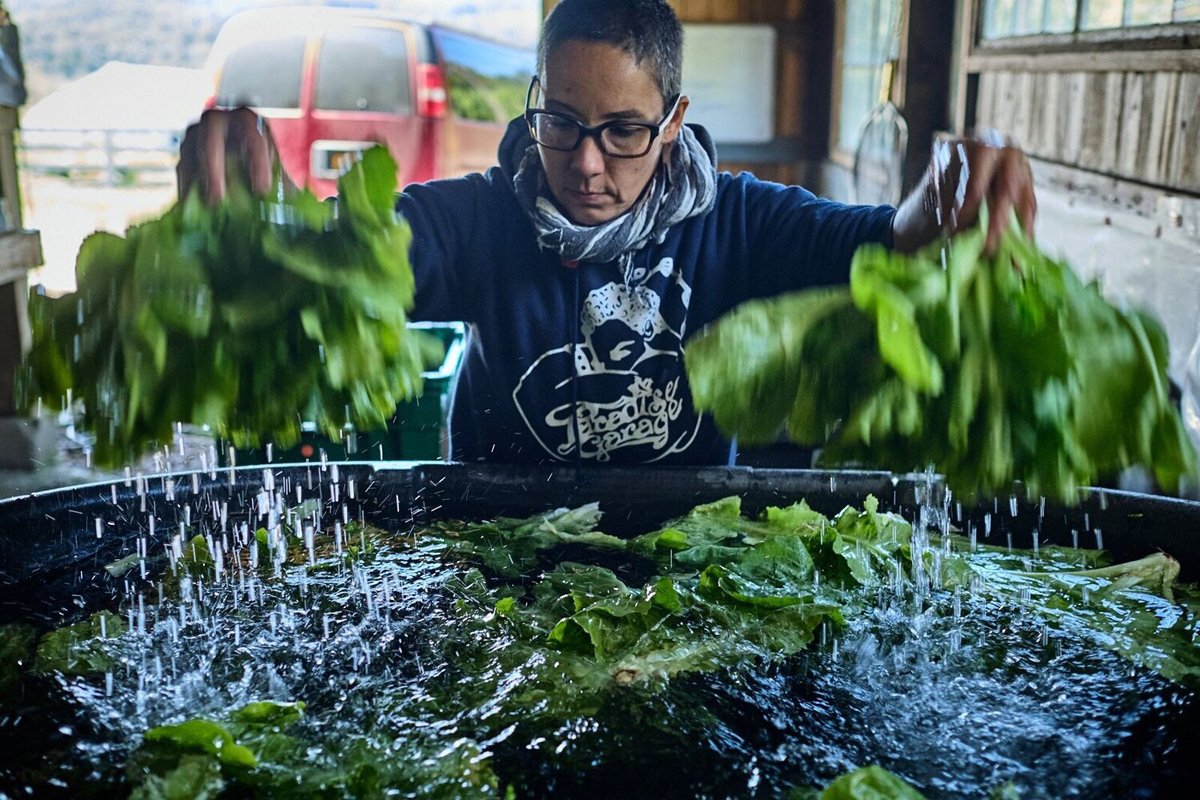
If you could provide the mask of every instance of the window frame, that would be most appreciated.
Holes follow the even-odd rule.
[[[854,169],[855,151],[842,148],[840,142],[842,127],[841,95],[843,82],[844,50],[847,3],[837,3],[834,24],[833,73],[831,83],[828,155],[829,161],[847,170]],[[892,100],[900,109],[904,108],[908,54],[910,8],[910,0],[896,0],[900,5],[898,26],[899,30],[899,40],[892,75]]]
[[[1132,51],[1188,51],[1200,47],[1200,21],[1177,22],[1086,30],[1079,29],[1084,0],[1076,1],[1076,31],[1068,33],[1040,33],[990,39],[983,39],[986,0],[973,0],[969,3],[972,14],[972,39],[969,58],[996,55],[1033,54],[1043,55],[1056,53],[1087,52],[1102,61],[1111,54]]]

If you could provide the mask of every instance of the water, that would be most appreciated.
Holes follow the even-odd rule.
[[[0,714],[0,745],[8,755],[0,773],[0,791],[17,796],[30,785],[38,796],[105,797],[127,789],[124,765],[146,729],[198,717],[222,718],[253,701],[306,702],[306,714],[285,732],[313,796],[362,795],[369,773],[404,796],[488,796],[488,780],[513,786],[518,796],[619,796],[635,786],[648,797],[784,797],[793,786],[821,785],[859,764],[878,763],[902,775],[931,797],[981,797],[1009,780],[1027,797],[1169,796],[1185,783],[1200,753],[1190,734],[1197,719],[1194,694],[1024,614],[1019,605],[944,584],[938,559],[948,546],[950,498],[929,498],[913,547],[923,571],[879,589],[866,613],[836,634],[823,625],[812,648],[788,660],[752,660],[743,668],[680,675],[664,683],[604,686],[581,705],[556,705],[541,683],[554,674],[553,651],[529,650],[500,627],[471,628],[460,610],[479,595],[467,586],[469,565],[444,556],[443,539],[408,527],[373,541],[351,522],[363,509],[326,504],[320,526],[280,505],[297,489],[288,484],[250,498],[271,530],[271,547],[254,546],[255,521],[222,540],[228,511],[197,507],[193,520],[214,522],[209,552],[226,554],[221,569],[193,577],[173,575],[169,566],[193,557],[189,535],[171,527],[171,547],[147,547],[159,557],[158,572],[143,581],[134,573],[111,607],[129,628],[119,635],[102,623],[98,642],[113,666],[93,676],[28,678],[28,687],[42,692],[40,703]],[[574,547],[542,558],[601,561],[634,585],[648,567]],[[358,493],[331,468],[313,492],[330,499]],[[301,519],[290,536],[279,520]],[[289,548],[301,554],[295,563],[280,561]]]
[[[830,705],[854,710],[836,750],[854,764],[883,755],[882,766],[915,779],[930,797],[976,797],[1008,780],[1030,797],[1126,796],[1137,786],[1154,793],[1154,756],[1123,748],[1124,737],[1159,739],[1181,734],[1185,716],[1175,716],[1191,698],[1143,674],[1131,675],[1119,656],[1091,651],[1072,639],[1060,640],[1061,650],[1050,648],[1019,620],[996,608],[969,609],[960,630],[952,620],[931,616],[915,621],[898,609],[881,609],[860,631],[846,639],[847,663],[818,673],[817,689],[831,698]],[[1138,764],[1146,771],[1112,774],[1113,766]]]

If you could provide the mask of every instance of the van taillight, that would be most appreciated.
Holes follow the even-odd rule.
[[[442,68],[435,64],[418,64],[416,76],[417,102],[417,112],[418,116],[440,118],[446,116],[447,110],[447,96]]]

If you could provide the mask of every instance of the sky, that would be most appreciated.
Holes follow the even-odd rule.
[[[439,21],[461,28],[487,34],[491,37],[521,45],[532,46],[536,43],[541,17],[541,0],[364,0],[357,2],[350,0],[193,0],[194,4],[207,6],[221,16],[228,16],[243,9],[266,6],[293,5],[337,5],[373,7],[396,12],[418,21]],[[50,2],[81,7],[104,7],[106,0],[0,0],[19,20],[21,11]],[[156,0],[144,0],[150,4]]]
[[[416,20],[426,22],[434,21],[451,23],[458,27],[487,34],[493,38],[531,46],[536,43],[541,15],[541,0],[371,0],[362,3],[314,0],[307,2],[301,0],[301,4],[365,5],[399,13]],[[210,0],[210,5],[225,15],[247,8],[269,5],[296,5],[293,0]]]

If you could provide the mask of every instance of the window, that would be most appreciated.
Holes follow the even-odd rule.
[[[314,101],[316,109],[325,110],[352,111],[409,114],[412,106],[407,44],[404,31],[396,28],[353,26],[329,31],[323,36],[317,70]]]
[[[300,86],[306,39],[302,36],[293,36],[259,42],[238,49],[229,56],[222,71],[216,102],[218,106],[231,107],[245,105],[257,108],[294,109],[299,107]]]
[[[845,4],[840,68],[840,94],[838,101],[837,148],[845,152],[853,152],[857,147],[861,128],[878,102],[885,65],[898,59],[900,47],[899,26],[903,0],[848,0]]]
[[[1077,0],[988,0],[985,4],[983,35],[986,39],[1049,33],[1072,33],[1076,26],[1078,6]]]
[[[1200,0],[1087,0],[1083,5],[1082,30],[1093,30],[1144,25],[1165,24],[1200,20]]]
[[[1044,34],[1058,34],[1141,26],[1180,23],[1200,20],[1200,0],[986,0],[983,4],[983,22],[982,33],[985,40]]]
[[[526,90],[535,68],[534,52],[489,41],[435,26],[431,32],[444,61],[448,95],[453,114],[462,119],[505,123],[523,113]]]

